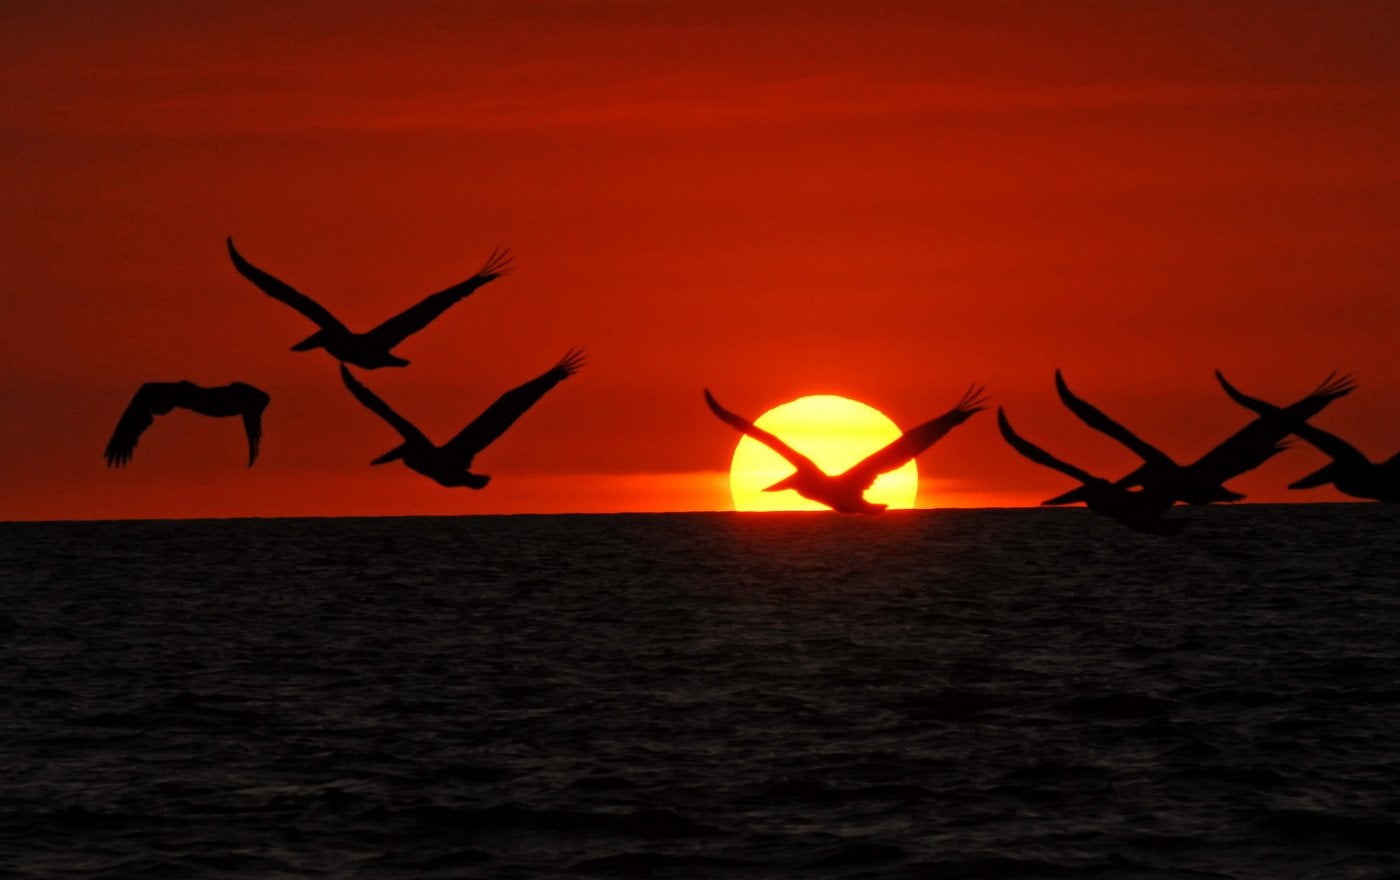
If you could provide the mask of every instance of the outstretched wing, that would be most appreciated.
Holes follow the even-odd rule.
[[[999,407],[997,416],[999,430],[1005,440],[1018,452],[1025,457],[1039,464],[1059,471],[1085,484],[1095,481],[1095,477],[1087,472],[1056,458],[1044,450],[1021,437],[1014,432],[1005,416],[1003,409]]]
[[[191,393],[197,393],[200,389],[191,382],[182,381],[173,383],[155,382],[144,383],[137,391],[120,418],[106,449],[104,455],[109,466],[120,467],[127,463],[131,458],[140,436],[154,421],[154,416],[167,414],[176,406],[185,406]]]
[[[467,280],[427,297],[414,306],[385,321],[366,334],[387,349],[392,348],[409,336],[421,330],[452,306],[472,293],[480,287],[509,271],[510,256],[508,250],[498,249],[493,251],[487,261],[477,273]]]
[[[1292,433],[1315,446],[1335,460],[1356,464],[1363,464],[1369,461],[1366,456],[1353,446],[1332,434],[1299,420],[1292,425]],[[1216,377],[1226,392],[1232,399],[1262,416],[1287,416],[1287,411],[1259,399],[1245,395],[1225,379],[1221,371],[1216,370]],[[1338,385],[1333,380],[1333,374],[1329,376],[1314,394],[1326,393]],[[1349,383],[1349,377],[1345,376],[1338,382]],[[1307,402],[1313,395],[1303,401]],[[1343,393],[1352,389],[1348,388]]]
[[[1251,410],[1260,416],[1273,415],[1281,412],[1281,408],[1260,399],[1248,396],[1239,391],[1236,387],[1227,381],[1220,370],[1216,368],[1215,376],[1225,391],[1234,401]]]
[[[1056,388],[1062,403],[1089,426],[1111,437],[1130,449],[1147,463],[1174,467],[1175,463],[1164,453],[1146,442],[1090,404],[1074,395],[1068,388],[1062,377],[1061,371],[1057,369],[1055,375]]]
[[[740,432],[761,442],[780,455],[797,469],[819,474],[824,473],[812,460],[798,452],[771,433],[758,427],[751,422],[723,408],[714,398],[709,390],[705,389],[704,393],[708,406],[716,416]]]
[[[955,427],[985,408],[985,388],[972,385],[955,407],[940,416],[907,431],[899,438],[847,470],[846,475],[858,477],[867,485],[873,482],[879,475],[897,468],[921,453]]]
[[[1297,436],[1316,447],[1336,461],[1354,465],[1363,465],[1371,463],[1365,455],[1353,446],[1335,435],[1306,423],[1294,426],[1294,432]]]
[[[503,394],[443,447],[444,451],[468,460],[484,449],[501,436],[514,422],[546,393],[560,382],[569,377],[584,365],[584,353],[580,350],[570,350],[555,366],[536,378]]]
[[[1232,399],[1257,413],[1258,417],[1199,459],[1191,468],[1212,480],[1221,482],[1253,469],[1286,447],[1282,442],[1289,434],[1305,435],[1301,432],[1317,430],[1305,425],[1306,419],[1318,413],[1331,402],[1351,392],[1356,385],[1349,376],[1338,377],[1333,372],[1310,394],[1285,408],[1275,407],[1263,401],[1242,394],[1225,380],[1221,372],[1216,370],[1217,379]]]
[[[344,383],[359,402],[386,421],[408,442],[432,445],[418,429],[397,413],[371,391],[357,380],[343,364],[340,364],[340,371]]]
[[[290,306],[326,330],[349,333],[348,329],[326,309],[309,297],[277,278],[246,261],[235,248],[230,236],[227,243],[229,254],[237,270],[266,294]]]

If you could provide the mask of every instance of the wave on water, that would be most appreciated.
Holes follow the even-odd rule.
[[[1138,535],[1081,510],[913,511],[860,519],[818,514],[722,514],[0,524],[0,685],[10,705],[0,720],[0,865],[20,877],[257,877],[319,874],[362,877],[1061,877],[1368,878],[1400,875],[1400,744],[1400,588],[1399,512],[1381,505],[1343,504],[1193,509],[1191,532],[1177,539]]]

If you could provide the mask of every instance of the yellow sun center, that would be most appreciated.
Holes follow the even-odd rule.
[[[900,428],[881,412],[865,404],[839,396],[819,395],[805,397],[777,406],[755,420],[755,424],[777,436],[829,474],[837,475],[901,436]],[[792,465],[761,442],[744,435],[735,449],[730,474],[731,491],[736,511],[825,510],[826,506],[802,497],[792,490],[767,492],[763,489],[793,473]],[[894,508],[913,508],[917,498],[918,474],[914,460],[879,477],[865,494],[867,500]]]

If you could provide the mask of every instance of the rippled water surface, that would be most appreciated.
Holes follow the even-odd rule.
[[[1400,876],[1400,510],[1373,504],[1199,509],[1181,538],[1141,537],[1081,510],[909,511],[865,519],[821,514],[586,516],[0,524],[0,872],[25,877],[676,877],[1134,877],[1329,878]]]

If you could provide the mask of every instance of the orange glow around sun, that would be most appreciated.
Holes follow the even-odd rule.
[[[774,407],[755,420],[756,425],[770,432],[813,461],[828,474],[839,474],[903,434],[894,422],[871,406],[839,396],[814,394]],[[730,485],[736,511],[828,510],[825,506],[802,497],[792,490],[765,493],[764,488],[790,475],[794,469],[784,458],[758,441],[744,435],[736,447],[731,466]],[[913,460],[898,469],[880,476],[864,496],[873,503],[883,503],[894,509],[912,508],[917,500],[918,472]]]

